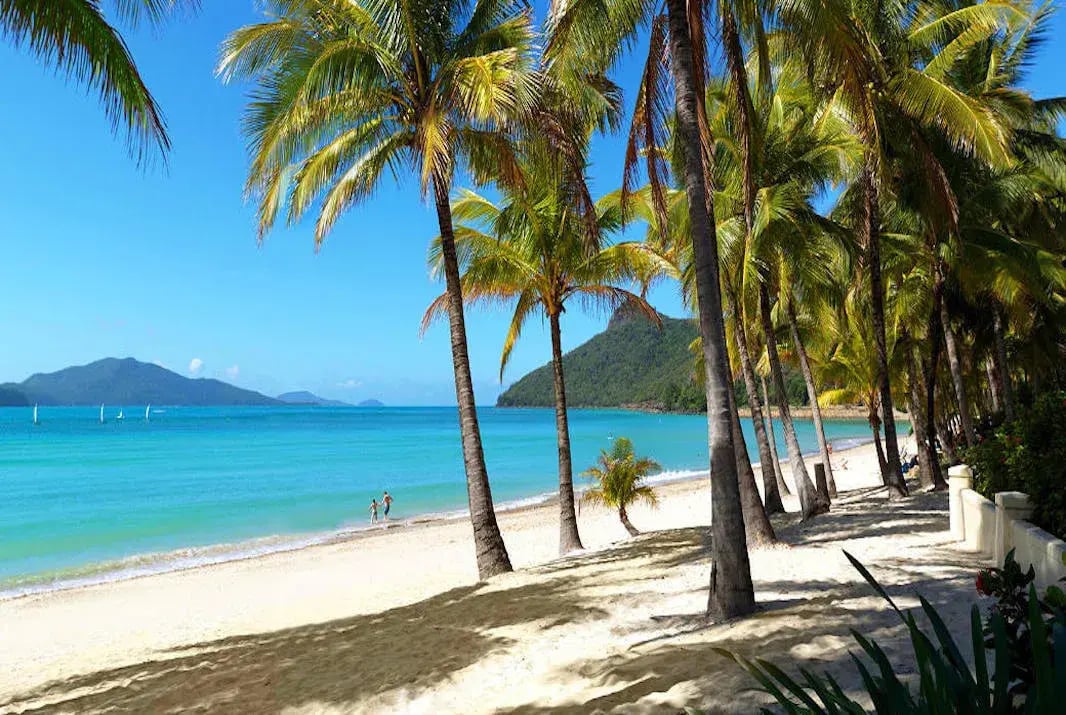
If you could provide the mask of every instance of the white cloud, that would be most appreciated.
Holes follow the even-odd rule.
[[[240,372],[239,365],[235,364],[233,366],[226,368],[225,372],[226,376],[230,379],[235,379],[239,376]]]
[[[192,359],[189,364],[188,368],[188,372],[192,374],[196,374],[200,372],[203,368],[204,364],[203,360],[197,357]]]
[[[340,383],[336,386],[346,389],[354,389],[360,387],[362,384],[362,382],[354,379],[348,379]]]

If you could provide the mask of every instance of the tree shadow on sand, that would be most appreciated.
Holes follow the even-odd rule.
[[[549,705],[530,703],[502,711],[511,715],[540,715],[544,713],[650,712],[677,713],[680,703],[712,713],[752,713],[773,702],[741,668],[715,651],[720,647],[750,658],[765,658],[792,672],[798,666],[851,679],[851,694],[862,697],[850,653],[860,651],[849,633],[853,630],[878,640],[901,675],[915,675],[907,631],[898,618],[855,571],[851,580],[812,579],[757,582],[758,612],[742,620],[724,623],[710,623],[702,613],[652,616],[671,631],[634,643],[626,652],[586,664],[578,674],[593,686],[601,686],[601,694],[589,701]],[[920,593],[947,618],[965,620],[975,599],[972,583],[976,568],[974,556],[936,545],[893,558],[881,558],[867,564],[889,595],[904,607],[915,607]],[[836,513],[801,524],[795,519],[779,525],[778,533],[794,544],[820,544],[892,534],[946,531],[944,494],[922,493],[882,511],[852,498],[839,505]],[[915,565],[935,566],[934,575],[916,576]],[[861,559],[861,541],[849,545]]]
[[[603,611],[579,600],[565,577],[546,582],[501,589],[497,584],[458,588],[415,604],[378,613],[262,634],[232,637],[180,648],[172,657],[56,681],[1,706],[20,712],[84,711],[159,712],[175,709],[182,711],[251,711],[245,703],[269,704],[270,711],[316,703],[350,704],[399,687],[415,691],[435,684],[511,642],[507,638],[490,634],[493,629],[537,621],[548,629],[602,616]],[[382,651],[403,651],[404,658],[381,657]]]
[[[701,569],[708,564],[708,529],[699,527],[651,532],[605,549],[556,561],[480,585],[455,589],[415,604],[378,613],[267,633],[226,638],[181,648],[154,661],[55,681],[0,706],[0,711],[29,712],[79,711],[160,712],[166,711],[255,712],[328,707],[357,712],[369,699],[417,697],[487,657],[508,653],[522,625],[563,634],[582,622],[601,620],[622,603],[633,617],[613,629],[619,645],[601,656],[563,667],[544,685],[583,682],[598,697],[588,702],[528,703],[507,711],[514,713],[625,711],[677,712],[665,702],[691,703],[718,712],[750,712],[767,699],[751,690],[751,678],[713,650],[722,646],[753,658],[772,653],[782,666],[796,661],[835,673],[849,669],[850,628],[882,638],[891,659],[906,652],[906,639],[898,620],[855,574],[852,580],[812,579],[757,583],[761,611],[735,623],[711,624],[700,614],[664,614],[664,599],[680,598],[672,602],[700,604],[692,579],[661,580],[678,568]],[[945,530],[948,525],[937,495],[921,495],[885,509],[843,499],[837,512],[804,524],[785,525],[780,531],[793,544],[818,544],[858,538],[856,554],[862,560],[861,540],[878,533]],[[971,599],[958,598],[973,574],[973,559],[952,550],[935,546],[868,564],[894,597],[921,593],[941,607],[968,610]],[[919,560],[935,566],[936,577],[916,577],[913,567]]]

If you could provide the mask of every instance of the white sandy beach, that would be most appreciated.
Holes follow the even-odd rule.
[[[500,525],[517,572],[478,586],[469,526],[465,520],[390,528],[373,536],[240,561],[0,602],[0,713],[51,711],[422,712],[673,712],[686,705],[724,712],[747,712],[763,697],[749,690],[752,681],[711,649],[720,646],[787,664],[825,666],[858,686],[847,660],[850,627],[889,641],[889,653],[903,652],[904,631],[842,556],[844,547],[864,562],[908,606],[917,590],[945,608],[951,624],[964,630],[979,559],[948,544],[946,494],[924,494],[890,504],[879,485],[872,445],[836,454],[838,484],[843,491],[831,514],[801,525],[792,513],[775,521],[780,537],[788,544],[751,553],[760,613],[736,623],[708,624],[702,619],[709,570],[703,537],[710,512],[707,480],[663,485],[659,510],[636,507],[630,517],[646,534],[630,540],[612,512],[583,510],[579,520],[587,553],[555,561],[558,525],[555,504],[500,515]]]

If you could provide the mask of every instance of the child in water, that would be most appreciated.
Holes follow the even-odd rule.
[[[379,505],[376,499],[377,498],[373,498],[369,509],[371,516],[371,523],[374,524],[378,522],[378,509]]]

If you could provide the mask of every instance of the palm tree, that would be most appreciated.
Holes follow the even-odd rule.
[[[406,169],[419,177],[422,194],[433,196],[438,221],[465,471],[479,574],[483,579],[512,568],[496,522],[475,405],[465,327],[462,292],[450,200],[453,177],[464,166],[475,180],[495,180],[504,184],[514,175],[507,130],[535,104],[536,78],[532,63],[533,30],[527,6],[515,0],[477,0],[474,4],[436,0],[383,3],[376,0],[287,0],[275,2],[270,20],[235,31],[224,43],[218,72],[227,80],[249,79],[255,84],[244,125],[252,155],[246,191],[258,200],[260,239],[271,229],[284,207],[288,223],[297,223],[313,205],[318,209],[314,240],[319,246],[344,211],[369,198],[384,176]]]
[[[656,255],[661,256],[669,270],[658,264],[647,264],[644,270],[637,272],[643,296],[652,282],[663,276],[678,278],[684,301],[696,312],[693,283],[692,251],[687,216],[687,200],[683,192],[673,189],[666,190],[663,195],[667,205],[667,221],[657,222],[652,187],[648,186],[626,197],[624,189],[606,197],[628,215],[634,215],[648,224],[644,242]],[[777,538],[767,514],[784,512],[779,484],[773,480],[774,471],[764,472],[765,504],[760,496],[745,442],[736,402],[730,390],[730,406],[734,452],[737,467],[742,513],[748,545],[755,546],[775,543]],[[749,396],[760,454],[769,454],[769,448],[763,446],[766,439],[758,399]],[[696,382],[703,388],[706,372],[703,357],[702,338],[698,338],[689,346],[694,358]],[[720,273],[728,296],[728,266]],[[738,329],[734,314],[734,332]],[[763,465],[770,463],[764,458]]]
[[[628,438],[620,437],[615,440],[611,452],[602,449],[597,465],[587,470],[582,475],[594,480],[594,486],[583,493],[581,502],[617,509],[620,521],[632,537],[640,533],[628,519],[627,507],[641,501],[653,507],[658,505],[657,496],[651,487],[642,483],[644,477],[661,469],[660,465],[653,460],[645,457],[636,458],[632,443]]]
[[[0,0],[0,35],[17,48],[27,47],[38,59],[80,84],[86,85],[97,93],[114,130],[122,129],[127,133],[130,152],[141,162],[156,151],[165,156],[171,145],[160,109],[146,86],[122,37],[112,25],[99,0]],[[115,0],[113,11],[131,26],[144,19],[157,24],[176,6],[194,8],[199,0]]]
[[[580,212],[580,198],[566,179],[566,163],[547,142],[532,140],[523,142],[523,157],[519,164],[523,181],[505,191],[499,203],[467,190],[452,205],[456,222],[456,246],[461,261],[463,294],[467,303],[514,303],[514,312],[504,344],[500,367],[500,379],[527,320],[537,312],[547,317],[551,335],[559,470],[560,554],[583,548],[579,535],[574,502],[573,479],[561,337],[561,318],[570,303],[609,309],[626,306],[659,323],[659,316],[643,297],[617,286],[621,282],[653,270],[669,272],[671,266],[640,243],[626,242],[605,246],[605,238],[622,227],[619,213],[613,201],[600,201],[596,208],[596,249],[589,246],[586,223]],[[447,306],[447,295],[439,297],[426,313],[422,328]],[[432,245],[430,260],[434,270],[441,270],[440,239]]]
[[[667,75],[662,71],[663,56],[669,56],[669,75],[673,83],[675,141],[683,158],[678,183],[687,195],[692,248],[695,294],[705,364],[712,494],[712,566],[708,612],[717,617],[733,617],[752,612],[755,608],[732,425],[728,351],[726,342],[714,220],[714,200],[708,180],[713,168],[705,111],[703,107],[706,46],[702,11],[690,13],[686,0],[665,0],[665,16],[661,11],[660,0],[579,1],[552,3],[550,23],[549,58],[581,56],[587,66],[606,69],[612,65],[643,23],[650,26],[649,51],[630,135],[642,134],[653,194],[663,196],[663,162],[657,138],[664,134],[669,114],[662,86]],[[637,144],[631,141],[627,153],[627,176],[639,157]]]
[[[819,189],[842,176],[842,167],[853,162],[854,147],[831,108],[818,101],[802,78],[785,70],[777,73],[772,91],[758,91],[757,117],[748,127],[749,139],[737,135],[741,123],[731,115],[732,95],[719,90],[707,93],[712,132],[718,138],[715,166],[716,185],[721,186],[726,201],[718,200],[720,225],[730,281],[731,306],[741,324],[752,310],[760,327],[792,469],[805,519],[828,510],[828,502],[819,496],[806,471],[785,392],[773,304],[779,305],[778,317],[795,318],[794,295],[814,292],[815,285],[826,281],[826,261],[819,251],[840,250],[839,246],[826,246],[825,237],[840,230],[817,214],[810,204]],[[810,367],[797,330],[791,331],[802,367]],[[807,381],[813,400],[817,394],[812,379]],[[721,219],[732,216],[735,220],[730,225]],[[744,151],[747,142],[754,148]],[[827,462],[827,448],[822,459]]]
[[[951,86],[944,78],[968,50],[996,33],[1003,24],[1003,17],[1020,13],[1015,6],[995,0],[953,10],[927,0],[878,2],[867,0],[784,0],[780,6],[784,50],[807,69],[815,86],[837,99],[850,117],[863,148],[862,169],[854,186],[859,195],[856,229],[869,279],[871,321],[879,379],[879,397],[886,415],[894,414],[881,269],[881,193],[886,174],[886,134],[889,128],[911,127],[935,132],[959,150],[996,166],[1008,163],[1004,126],[985,106]],[[886,479],[894,496],[906,495],[894,423],[890,418],[885,423]]]
[[[830,356],[823,366],[823,379],[836,386],[822,392],[819,399],[823,406],[861,403],[867,408],[867,419],[872,432],[883,481],[891,488],[886,477],[886,457],[881,438],[881,428],[894,420],[893,414],[884,409],[880,401],[880,378],[872,335],[874,328],[861,281],[857,280],[848,293],[846,302],[839,311],[823,310],[821,322],[834,345]],[[890,332],[890,355],[895,357],[895,336]]]

